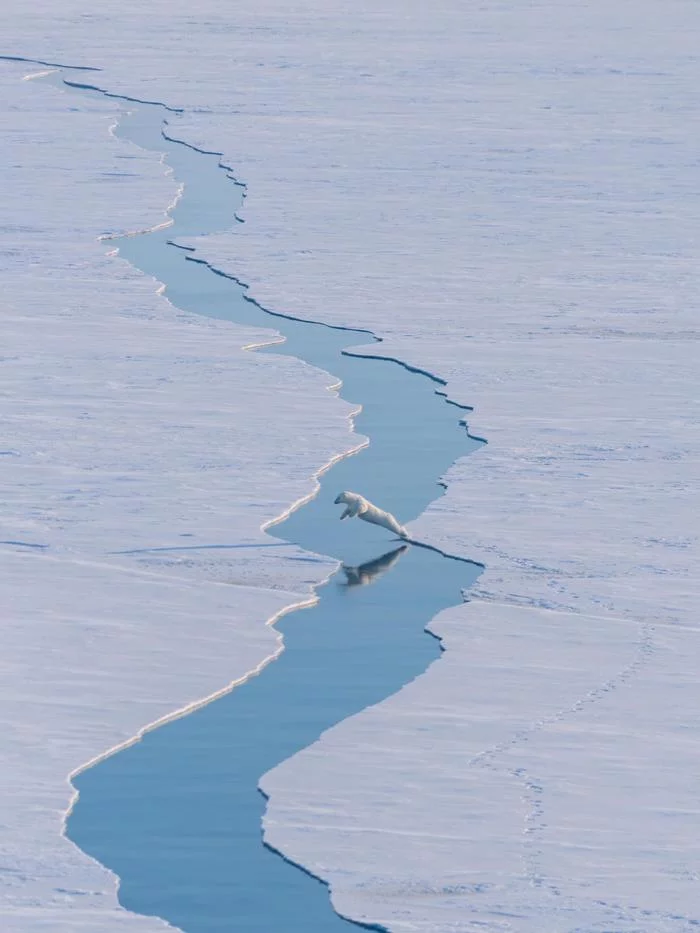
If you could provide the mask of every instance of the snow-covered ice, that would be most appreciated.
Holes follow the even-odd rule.
[[[266,831],[272,844],[332,882],[334,902],[345,913],[403,930],[685,931],[700,922],[700,816],[696,801],[699,638],[697,479],[699,452],[697,109],[699,9],[691,2],[482,3],[359,2],[351,10],[330,0],[290,4],[268,0],[227,10],[213,0],[197,4],[106,2],[93,10],[77,0],[64,0],[60,15],[47,5],[31,23],[18,19],[10,53],[101,67],[89,80],[115,91],[186,107],[177,134],[208,149],[218,149],[248,185],[245,236],[218,235],[197,244],[209,261],[244,278],[262,304],[302,316],[370,328],[386,339],[381,351],[442,375],[452,398],[476,406],[469,426],[490,445],[450,470],[448,492],[408,532],[487,563],[472,602],[443,614],[433,625],[449,650],[424,676],[381,705],[347,721],[264,779],[271,798]],[[345,412],[328,402],[328,427],[339,431]]]
[[[94,930],[121,927],[129,915],[116,909],[115,881],[61,836],[62,819],[72,797],[67,775],[153,722],[219,691],[262,665],[279,650],[278,638],[265,622],[289,606],[311,599],[311,585],[329,575],[334,563],[286,560],[299,551],[263,534],[260,528],[314,488],[313,474],[333,456],[352,446],[348,406],[330,390],[331,378],[295,360],[245,352],[241,347],[270,340],[274,333],[182,314],[156,293],[156,283],[137,274],[96,238],[108,231],[138,229],[160,222],[176,188],[157,159],[107,133],[118,109],[112,102],[87,101],[20,79],[27,66],[0,64],[6,164],[2,241],[4,276],[0,393],[2,399],[0,569],[3,646],[2,669],[2,929]],[[142,920],[136,929],[158,929],[160,922]]]

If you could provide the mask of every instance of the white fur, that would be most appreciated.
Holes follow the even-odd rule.
[[[336,497],[335,504],[345,504],[346,508],[341,516],[341,520],[351,517],[358,517],[367,522],[381,526],[403,538],[407,538],[408,534],[405,528],[399,524],[393,515],[377,507],[364,497],[354,492],[344,491]]]

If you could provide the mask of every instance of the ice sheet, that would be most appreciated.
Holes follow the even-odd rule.
[[[698,921],[698,812],[694,799],[698,642],[698,398],[696,113],[698,9],[693,3],[468,4],[454,2],[361,4],[259,2],[226,10],[212,0],[193,10],[183,3],[151,3],[146,24],[135,3],[103,4],[90,20],[77,18],[84,3],[62,3],[63,21],[45,15],[50,41],[22,27],[23,54],[102,66],[96,84],[190,108],[176,128],[191,142],[221,151],[249,186],[245,237],[218,237],[200,245],[210,260],[249,281],[262,303],[303,316],[370,327],[387,339],[382,351],[441,374],[452,397],[476,407],[471,426],[490,446],[450,471],[448,493],[410,531],[488,563],[475,599],[434,623],[449,650],[430,671],[391,700],[332,730],[321,742],[268,776],[270,841],[332,882],[335,902],[345,912],[402,930],[684,931]]]
[[[353,445],[348,406],[330,389],[332,378],[292,359],[251,354],[241,347],[271,339],[274,333],[182,314],[156,293],[157,283],[140,276],[96,239],[104,232],[143,228],[162,221],[176,188],[153,154],[146,155],[107,132],[119,108],[110,102],[80,100],[21,77],[27,66],[1,64],[6,163],[3,230],[3,333],[0,364],[3,433],[0,449],[2,491],[0,594],[2,634],[1,911],[3,931],[121,929],[129,915],[116,907],[115,880],[60,836],[63,817],[71,798],[67,775],[159,719],[226,688],[273,657],[282,646],[265,622],[291,605],[310,600],[312,584],[324,579],[335,565],[326,559],[288,560],[301,554],[260,529],[314,488],[313,475],[328,459]],[[162,928],[158,920],[134,919],[134,930]]]

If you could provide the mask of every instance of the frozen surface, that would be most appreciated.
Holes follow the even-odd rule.
[[[406,931],[686,931],[700,921],[700,823],[696,787],[699,636],[697,477],[699,457],[697,100],[700,11],[694,2],[485,3],[423,2],[338,4],[265,0],[228,9],[215,1],[151,3],[146,14],[133,2],[65,3],[28,23],[18,17],[11,53],[103,67],[88,79],[113,90],[189,108],[176,131],[196,144],[220,150],[249,186],[244,237],[222,235],[199,245],[208,258],[251,282],[254,296],[279,311],[372,328],[387,339],[380,350],[441,374],[453,398],[476,406],[471,429],[488,437],[490,446],[450,471],[448,494],[408,531],[488,563],[474,600],[435,621],[449,651],[430,671],[390,700],[335,729],[264,780],[272,799],[267,826],[270,841],[332,882],[335,902],[344,912]]]
[[[29,928],[74,931],[121,928],[129,915],[116,908],[115,881],[59,834],[70,797],[68,774],[158,719],[221,690],[264,663],[280,649],[275,633],[263,623],[286,607],[311,598],[311,584],[325,578],[334,565],[325,559],[294,561],[301,554],[259,530],[313,488],[312,474],[335,454],[351,447],[347,405],[328,389],[330,378],[295,361],[252,354],[241,349],[273,334],[181,314],[156,293],[156,284],[136,274],[96,239],[107,230],[137,229],[159,222],[176,189],[159,162],[107,133],[118,107],[108,102],[82,103],[50,87],[20,80],[27,67],[0,63],[6,166],[2,225],[3,303],[0,361],[2,514],[0,520],[0,604],[2,608],[2,714],[0,927],[9,933]],[[135,929],[150,930],[163,926],[155,920],[138,920]]]

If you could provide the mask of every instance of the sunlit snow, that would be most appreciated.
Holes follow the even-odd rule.
[[[216,2],[104,2],[82,19],[83,2],[67,0],[27,20],[17,12],[9,54],[100,67],[88,80],[110,90],[186,108],[176,132],[194,144],[220,151],[248,186],[244,236],[222,234],[197,244],[205,258],[251,283],[253,296],[278,311],[369,328],[386,339],[381,351],[443,376],[451,398],[476,407],[469,426],[490,444],[449,471],[447,494],[407,531],[488,565],[470,604],[446,612],[433,624],[448,651],[427,673],[388,701],[338,726],[262,782],[271,799],[265,831],[273,844],[332,883],[334,902],[343,913],[403,931],[682,932],[700,922],[697,767],[700,646],[697,493],[699,451],[697,101],[700,12],[694,2],[464,3],[448,0],[357,4],[256,2],[231,9]],[[348,441],[347,409],[323,389],[329,381],[285,362],[245,356],[246,384],[284,385],[303,378],[317,447],[294,459],[295,481],[278,501],[264,484],[270,515],[303,492],[313,470]],[[114,326],[139,335],[177,355],[183,328],[202,339],[201,367],[192,372],[191,392],[222,402],[224,382],[203,383],[220,346],[219,327],[153,312]],[[149,223],[174,192],[149,162],[140,162],[130,197],[107,198],[98,223],[85,220],[86,237],[128,223]],[[134,307],[124,288],[146,308],[146,286],[113,264],[111,289],[85,285],[81,299]],[[65,252],[102,270],[73,233],[59,242],[42,237],[34,268],[67,268]],[[260,593],[254,614],[239,613],[251,651],[264,655],[260,624],[273,605]],[[92,160],[111,158],[95,114],[81,144]],[[74,146],[76,133],[55,113],[46,137]],[[45,389],[43,369],[33,364],[22,378],[30,399]],[[33,299],[33,313],[65,286],[56,274]],[[7,536],[54,544],[30,524]],[[255,455],[260,471],[272,451],[261,434]],[[246,518],[254,541],[261,516]],[[237,431],[250,431],[248,415],[236,419]],[[28,523],[25,489],[17,513]],[[145,509],[159,509],[144,486]],[[54,194],[65,182],[43,178]]]

